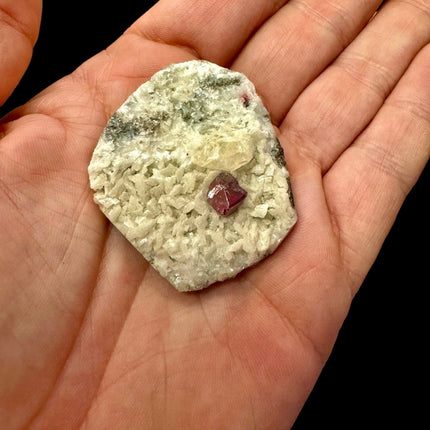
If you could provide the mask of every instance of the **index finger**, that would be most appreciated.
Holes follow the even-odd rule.
[[[278,11],[288,0],[228,0],[207,1],[195,0],[161,0],[140,18],[118,39],[106,50],[83,64],[77,71],[78,81],[83,82],[87,87],[95,90],[103,111],[104,123],[136,88],[151,77],[155,72],[170,64],[196,59],[204,59],[226,67],[233,61],[251,36],[261,25]]]
[[[190,0],[161,0],[128,30],[139,34],[145,39],[188,48],[199,58],[214,62],[222,66],[227,66],[232,61],[254,31],[281,8],[289,0],[222,0],[212,1]]]

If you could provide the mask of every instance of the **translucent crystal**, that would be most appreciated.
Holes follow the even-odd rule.
[[[199,166],[215,170],[234,171],[250,162],[253,157],[255,144],[252,137],[243,133],[238,133],[230,136],[218,136],[216,135],[204,136],[201,143],[192,156],[193,163]]]

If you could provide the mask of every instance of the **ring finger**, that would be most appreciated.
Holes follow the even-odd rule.
[[[422,3],[422,8],[407,2],[389,1],[354,41],[336,60],[330,67],[307,88],[291,109],[281,127],[282,138],[307,158],[314,162],[324,174],[338,157],[362,131],[373,118],[418,52],[430,41],[430,8]]]

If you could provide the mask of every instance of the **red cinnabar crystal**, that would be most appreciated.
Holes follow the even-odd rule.
[[[234,212],[247,195],[247,193],[239,184],[235,177],[226,172],[222,172],[213,180],[209,187],[207,197],[209,203],[217,213],[223,216],[227,216]]]

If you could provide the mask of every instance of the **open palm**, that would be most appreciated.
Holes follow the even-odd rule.
[[[192,0],[161,0],[115,43],[2,120],[0,127],[0,310],[0,429],[43,428],[246,429],[283,429],[291,426],[323,367],[354,296],[378,252],[405,197],[426,164],[430,151],[430,14],[429,1],[389,1],[372,20],[380,1],[258,0],[219,0],[215,2]],[[270,112],[286,154],[299,220],[291,234],[271,257],[232,280],[197,293],[179,293],[163,280],[107,221],[93,202],[86,169],[105,122],[134,89],[167,64],[201,58],[243,72],[252,80]],[[41,0],[0,1],[0,28],[8,36],[0,40],[0,49],[7,54],[1,64],[0,103],[8,97],[28,63],[39,23]]]

